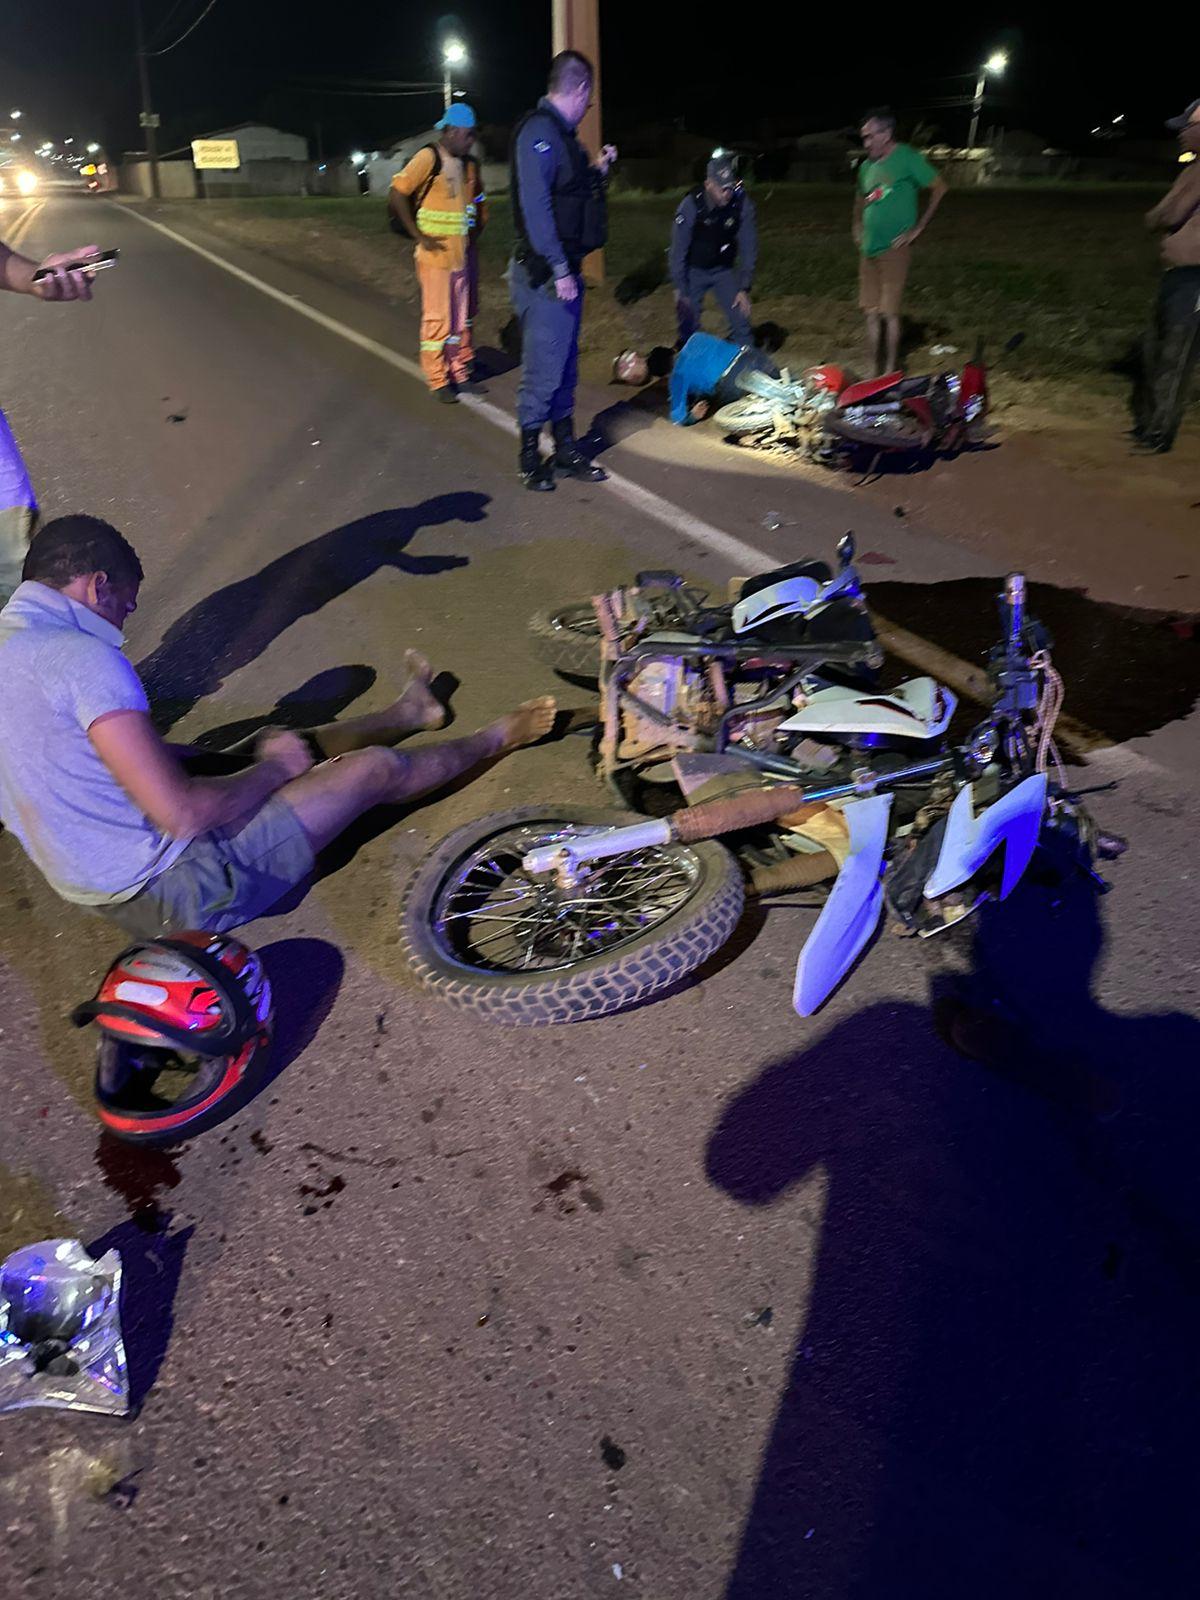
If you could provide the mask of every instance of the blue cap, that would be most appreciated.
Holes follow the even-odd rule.
[[[468,104],[457,102],[450,105],[446,110],[442,119],[435,124],[436,129],[442,129],[450,127],[463,128],[474,128],[476,124],[475,112]]]

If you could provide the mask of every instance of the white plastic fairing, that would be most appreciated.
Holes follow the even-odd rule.
[[[966,785],[958,792],[948,814],[939,858],[924,888],[924,898],[934,900],[969,881],[1001,846],[1004,853],[999,899],[1005,899],[1023,876],[1036,847],[1046,803],[1047,779],[1044,774],[1030,775],[976,817],[973,806],[972,785]]]
[[[872,735],[923,740],[938,738],[946,731],[957,705],[957,698],[934,679],[925,677],[907,681],[888,694],[869,694],[849,687],[837,686],[816,692],[805,705],[780,725],[779,731],[800,733],[816,738],[832,735]]]
[[[814,605],[821,593],[822,585],[809,576],[796,576],[769,586],[736,603],[732,612],[732,621],[735,632],[742,633],[790,615],[804,615]]]
[[[793,1001],[795,1010],[802,1016],[812,1015],[845,976],[875,931],[883,908],[881,870],[888,829],[892,796],[884,795],[846,804],[843,812],[850,831],[850,851],[824,907],[798,958]]]

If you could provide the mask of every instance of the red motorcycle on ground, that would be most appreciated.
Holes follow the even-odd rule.
[[[981,343],[959,373],[945,371],[932,375],[910,376],[896,372],[838,388],[836,401],[823,417],[826,450],[835,455],[842,451],[886,453],[952,453],[984,442],[989,402],[986,367]],[[1003,347],[1006,354],[1017,348],[1025,336],[1017,333]]]

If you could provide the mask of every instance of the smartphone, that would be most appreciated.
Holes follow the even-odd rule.
[[[33,275],[33,282],[40,281],[52,276],[55,271],[84,269],[93,272],[116,266],[120,253],[119,249],[112,249],[88,258],[81,258],[76,261],[61,263],[57,268],[39,268]]]

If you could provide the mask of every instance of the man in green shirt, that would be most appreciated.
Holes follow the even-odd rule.
[[[874,374],[897,370],[900,329],[901,300],[908,269],[910,245],[926,229],[946,191],[946,185],[925,157],[917,150],[896,140],[896,118],[888,108],[867,112],[859,127],[866,156],[859,169],[852,233],[860,252],[860,305],[867,318],[867,365]],[[918,194],[923,189],[930,193],[923,217],[919,215]],[[885,362],[880,366],[880,334],[886,329]]]

